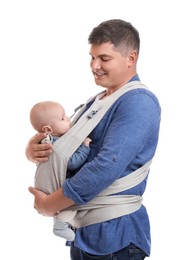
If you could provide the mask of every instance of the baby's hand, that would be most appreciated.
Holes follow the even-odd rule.
[[[90,138],[86,138],[83,143],[84,145],[89,147],[90,143],[92,140]]]

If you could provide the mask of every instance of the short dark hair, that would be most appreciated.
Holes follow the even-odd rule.
[[[103,43],[110,42],[114,45],[114,47],[122,53],[126,53],[126,51],[130,50],[134,50],[138,53],[139,53],[140,45],[140,40],[139,33],[136,28],[134,28],[132,24],[123,20],[119,19],[112,19],[103,22],[93,29],[88,38],[89,45],[90,44],[92,44],[99,45]]]

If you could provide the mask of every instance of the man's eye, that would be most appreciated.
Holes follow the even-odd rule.
[[[105,62],[110,60],[110,58],[101,58],[103,59],[101,60]]]

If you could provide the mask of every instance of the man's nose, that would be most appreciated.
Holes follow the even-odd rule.
[[[91,66],[92,70],[97,70],[101,68],[101,64],[99,60],[97,59],[96,59],[92,61]]]

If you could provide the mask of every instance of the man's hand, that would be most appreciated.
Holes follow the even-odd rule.
[[[55,215],[55,213],[54,212],[50,212],[46,209],[47,205],[47,199],[48,195],[43,192],[32,187],[29,187],[29,192],[33,194],[35,198],[34,203],[34,208],[39,212],[37,213],[44,215],[42,216],[46,216],[50,217]]]
[[[62,188],[60,188],[54,192],[48,195],[43,192],[36,189],[32,187],[29,187],[29,191],[34,195],[34,207],[38,212],[38,213],[43,215],[46,216],[54,216],[62,210],[71,206],[74,205],[74,202],[70,199],[65,196],[63,192]]]
[[[36,163],[45,162],[48,160],[49,155],[53,154],[52,153],[52,144],[41,144],[40,141],[47,137],[45,133],[38,133],[30,139],[26,147],[26,151],[25,151],[27,159],[31,161],[32,162]]]

